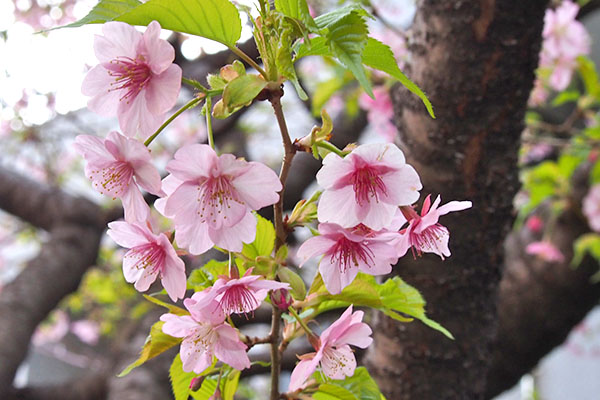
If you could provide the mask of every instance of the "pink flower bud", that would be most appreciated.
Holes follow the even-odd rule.
[[[288,289],[278,289],[271,292],[271,300],[273,304],[283,311],[287,310],[292,303],[293,303],[293,299],[289,293]]]
[[[199,376],[193,378],[190,383],[189,388],[192,391],[196,391],[200,389],[203,382],[205,378],[204,376]]]

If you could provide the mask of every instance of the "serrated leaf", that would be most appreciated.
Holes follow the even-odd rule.
[[[174,359],[170,367],[169,372],[169,376],[171,383],[172,390],[175,400],[188,400],[189,398],[190,390],[189,386],[193,378],[198,375],[193,372],[183,372],[182,362],[179,354],[177,354]]]
[[[362,54],[367,42],[367,38],[368,30],[364,18],[357,13],[353,12],[332,24],[327,26],[328,31],[326,36],[331,52],[345,67],[349,69],[369,96],[374,98],[370,82],[363,67]]]
[[[114,19],[123,14],[134,9],[142,4],[139,0],[100,0],[85,17],[73,23],[61,27],[59,28],[70,27],[78,27],[89,24],[103,23],[114,20]]]
[[[235,46],[241,35],[241,20],[237,9],[229,0],[149,0],[143,4],[119,16],[116,20],[135,25],[147,25],[154,20],[158,21],[164,29],[195,35],[210,39],[231,47]]]
[[[155,297],[147,295],[144,294],[143,297],[148,301],[155,304],[168,309],[170,313],[172,313],[176,315],[189,315],[189,312],[175,305],[167,303]]]
[[[150,333],[141,351],[139,358],[123,370],[118,376],[122,377],[130,373],[135,368],[143,364],[147,361],[159,355],[165,351],[178,344],[182,341],[182,339],[173,337],[162,332],[163,321],[159,321],[152,325]]]
[[[294,46],[294,50],[296,54],[294,60],[297,61],[303,57],[308,56],[329,56],[334,57],[330,50],[329,46],[325,37],[317,37],[310,40],[310,42],[305,41],[303,42],[298,42],[296,46]]]
[[[353,399],[362,400],[385,400],[378,386],[365,367],[357,367],[353,375],[342,380],[335,380],[327,379],[326,382],[320,372],[313,373],[313,378],[320,383],[317,393],[321,393],[331,397],[315,397],[315,399],[324,400],[349,400]]]
[[[227,82],[222,78],[218,75],[214,74],[208,74],[207,77],[207,81],[211,88],[211,89],[215,90],[219,90],[224,89],[225,86]]]
[[[274,248],[276,235],[273,225],[270,221],[257,214],[254,215],[257,217],[257,222],[256,235],[255,239],[252,243],[243,245],[242,254],[248,258],[253,260],[257,257],[262,256],[270,256]]]
[[[280,44],[277,50],[276,61],[277,70],[279,71],[281,75],[288,79],[293,85],[300,99],[304,101],[308,99],[308,96],[300,85],[298,79],[292,59],[292,34],[290,30],[284,30],[281,35],[280,40]]]
[[[395,277],[387,280],[384,284],[379,286],[379,292],[382,302],[385,306],[384,313],[395,319],[395,313],[401,312],[419,320],[428,326],[442,333],[450,339],[454,339],[453,335],[446,329],[438,323],[428,318],[425,312],[425,301],[417,289],[407,284],[400,277]]]
[[[316,32],[318,28],[314,20],[310,14],[308,5],[306,0],[275,0],[275,6],[276,10],[289,17],[296,19],[300,21],[312,32]]]
[[[373,18],[367,11],[357,4],[350,4],[343,7],[334,10],[325,14],[319,16],[315,19],[316,25],[321,29],[326,29],[335,24],[339,23],[339,21],[351,14],[355,14],[361,18],[368,17]]]
[[[232,110],[238,107],[249,105],[252,101],[264,88],[267,84],[267,82],[256,75],[242,75],[229,82],[225,88],[223,94],[223,103],[228,110]]]
[[[391,76],[397,79],[410,91],[421,99],[431,117],[435,118],[434,112],[431,103],[423,91],[405,75],[402,72],[398,66],[396,60],[390,47],[373,38],[368,38],[366,45],[362,53],[362,62],[366,65],[373,68],[387,73]]]

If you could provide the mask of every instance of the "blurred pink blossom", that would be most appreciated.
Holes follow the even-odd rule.
[[[393,142],[397,134],[397,130],[392,121],[394,115],[392,102],[387,88],[383,86],[379,86],[372,89],[376,99],[373,99],[365,93],[362,93],[359,99],[359,103],[361,108],[367,111],[367,117],[369,122],[373,127],[376,133],[383,137],[386,142]]]
[[[100,335],[100,328],[98,323],[94,321],[88,320],[77,320],[79,321],[72,322],[70,328],[71,332],[79,338],[83,342],[87,344],[94,345],[98,342]]]
[[[596,184],[589,190],[587,194],[583,200],[583,212],[587,219],[589,225],[591,229],[597,232],[600,232],[600,184]]]
[[[555,262],[559,263],[565,261],[565,258],[561,251],[551,243],[548,241],[536,241],[538,242],[533,242],[527,245],[526,249],[526,253],[528,254],[537,256],[543,260],[550,263]]]
[[[544,226],[544,222],[543,221],[540,217],[536,215],[532,215],[527,219],[526,224],[527,228],[533,232],[535,233],[539,233],[543,230]]]
[[[55,343],[61,340],[69,331],[69,318],[65,311],[59,310],[52,314],[50,322],[44,323],[39,326],[32,337],[32,341],[34,345],[39,346],[49,343]]]

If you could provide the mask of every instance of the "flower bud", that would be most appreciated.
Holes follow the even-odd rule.
[[[215,392],[208,400],[222,400],[222,397],[221,392],[219,388],[217,388],[217,390]]]
[[[271,292],[271,300],[273,304],[277,306],[280,310],[284,311],[287,310],[294,300],[287,289],[278,289]]]
[[[191,391],[195,391],[199,390],[205,378],[204,376],[197,376],[192,379],[190,383],[189,388]]]

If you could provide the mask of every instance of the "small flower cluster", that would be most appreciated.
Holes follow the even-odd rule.
[[[300,246],[297,254],[303,263],[314,256],[322,256],[318,269],[330,294],[336,294],[352,283],[359,271],[371,275],[382,275],[390,273],[394,264],[412,248],[413,256],[425,252],[438,254],[442,259],[451,255],[448,247],[449,230],[438,222],[439,217],[453,211],[463,210],[471,207],[471,201],[451,202],[440,207],[440,196],[431,204],[430,195],[424,200],[420,216],[411,205],[417,201],[422,185],[415,169],[406,163],[402,151],[392,143],[360,145],[344,158],[334,153],[328,154],[323,161],[323,166],[317,174],[317,181],[324,189],[318,205],[319,235],[309,239]],[[340,319],[323,332],[319,340],[310,341],[318,352],[300,356],[300,361],[293,371],[289,391],[299,390],[319,364],[327,377],[334,379],[342,379],[353,374],[357,362],[348,344],[363,348],[369,345],[371,329],[362,322],[362,312],[353,313],[350,307]]]
[[[555,10],[547,9],[544,22],[542,50],[540,54],[540,71],[533,90],[530,101],[534,105],[540,105],[548,98],[547,86],[557,91],[561,91],[567,88],[571,80],[573,72],[577,65],[577,57],[588,54],[590,50],[590,37],[582,24],[576,19],[579,9],[578,5],[570,1],[566,0]]]

